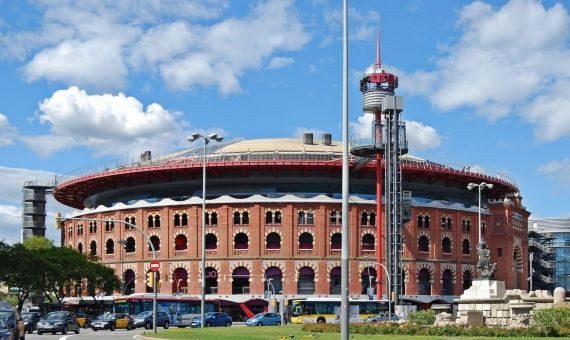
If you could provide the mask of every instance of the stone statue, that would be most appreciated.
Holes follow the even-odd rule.
[[[487,246],[483,239],[477,246],[477,252],[479,256],[479,259],[477,263],[477,270],[479,273],[478,279],[485,279],[489,280],[492,279],[496,271],[496,263],[490,263],[490,251]]]

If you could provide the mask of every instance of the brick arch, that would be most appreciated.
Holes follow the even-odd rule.
[[[421,262],[419,263],[417,263],[416,276],[416,282],[420,283],[419,282],[419,274],[420,270],[425,269],[427,269],[430,275],[430,283],[433,284],[434,282],[434,268],[433,263],[429,263]]]
[[[455,284],[456,282],[456,268],[455,264],[445,263],[443,263],[440,267],[440,282],[443,283],[443,272],[446,270],[450,270],[452,274],[452,283]]]
[[[524,264],[523,257],[523,253],[522,249],[519,245],[515,245],[515,247],[513,249],[513,256],[516,266],[516,272],[523,272]]]
[[[316,284],[318,281],[319,274],[318,270],[318,266],[316,262],[314,261],[296,261],[295,266],[295,270],[298,271],[303,267],[309,267],[313,269],[315,275],[315,279],[314,280]]]
[[[309,227],[299,227],[297,231],[297,239],[302,233],[306,232],[312,235],[314,240],[315,236],[313,228]]]
[[[230,264],[229,271],[229,275],[231,276],[234,270],[238,267],[242,266],[246,268],[247,268],[250,273],[250,278],[251,278],[253,270],[252,271],[252,266],[251,261],[232,261]]]
[[[150,232],[147,232],[148,237],[150,238],[151,236],[155,236],[159,237],[160,240],[160,232],[158,231],[151,231],[153,232],[148,233]]]
[[[181,215],[180,216],[184,213],[185,213],[189,216],[190,215],[188,211],[189,210],[174,210],[172,213],[172,217],[173,217],[177,214]]]
[[[135,275],[135,279],[137,276],[137,268],[136,264],[132,263],[124,263],[123,266],[123,270],[125,271],[129,270],[129,269],[133,271]]]
[[[76,248],[74,249],[78,249],[80,243],[81,244],[82,244],[83,247],[85,247],[84,241],[85,242],[82,238],[81,240],[77,240]],[[85,248],[83,248],[83,251],[85,251]]]
[[[342,227],[338,227],[334,226],[336,227],[331,227],[329,230],[329,238],[332,237],[333,234],[338,233],[342,233]]]
[[[262,280],[264,283],[265,279],[265,271],[270,267],[276,267],[280,269],[282,274],[282,279],[280,281],[285,282],[286,277],[285,272],[286,274],[284,261],[268,260],[270,261],[263,261],[262,268]]]
[[[176,269],[181,268],[185,269],[187,273],[188,277],[189,280],[190,278],[190,268],[187,262],[173,262],[169,263],[169,274],[165,281],[168,282],[172,282],[172,278]]]
[[[409,283],[410,272],[409,263],[403,263],[402,266],[402,271],[404,274],[404,283]],[[384,274],[385,276],[385,273]]]
[[[205,232],[206,236],[207,234],[211,234],[215,235],[219,240],[219,237],[218,228],[210,227],[206,227]],[[235,235],[234,236],[235,238]],[[249,235],[248,236],[249,238]],[[187,237],[188,239],[188,236]]]
[[[154,211],[150,212],[148,212],[146,216],[148,219],[148,215],[149,216],[155,217],[158,216],[162,218],[160,212]]]
[[[206,261],[205,266],[206,268],[210,267],[215,269],[218,274],[218,277],[220,277],[220,266],[219,261]],[[199,266],[198,269],[199,276],[201,277],[201,266]]]
[[[469,271],[473,274],[475,273],[475,266],[473,265],[466,264],[462,264],[462,269],[461,267],[462,272]]]
[[[473,246],[473,244],[470,236],[466,234],[466,236],[465,234],[462,238],[462,243],[466,238],[469,241],[471,246]]]
[[[328,261],[327,266],[326,280],[330,283],[330,274],[331,270],[335,267],[341,267],[341,262],[339,261]]]
[[[178,235],[184,235],[186,238],[188,243],[189,239],[189,237],[187,232],[183,230],[179,230],[181,231],[178,231],[173,234],[172,243],[175,247],[176,243],[175,240]]]
[[[250,236],[249,228],[245,227],[234,227],[233,230],[233,234],[232,239],[239,233],[243,233],[247,235],[247,236],[249,240]]]
[[[267,208],[264,210],[264,214],[268,212],[272,212],[273,213],[278,212],[283,213],[281,209],[279,208],[274,208],[276,209],[271,208]]]
[[[268,235],[273,232],[277,233],[282,239],[283,237],[282,232],[280,228],[271,227],[267,229],[266,229],[265,233],[265,237],[266,239]]]
[[[376,236],[377,236],[375,228],[366,228],[361,230],[360,238],[362,238],[364,235],[369,234],[373,235],[376,240]]]
[[[441,237],[440,237],[442,242],[445,237],[449,238],[451,246],[451,249],[453,249],[454,243],[453,239],[453,235],[451,233],[448,232],[442,233]]]

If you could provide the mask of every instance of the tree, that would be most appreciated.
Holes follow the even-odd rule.
[[[30,250],[40,250],[49,249],[53,247],[53,241],[41,236],[33,236],[30,238],[26,239],[23,243],[24,247],[25,247]]]

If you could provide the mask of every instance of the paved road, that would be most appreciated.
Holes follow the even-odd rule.
[[[71,340],[99,340],[105,338],[110,339],[131,340],[138,334],[142,333],[144,331],[140,329],[129,331],[124,330],[108,331],[99,331],[95,332],[90,329],[81,329],[80,334],[77,335],[69,331],[67,335],[63,335],[60,333],[53,335],[50,333],[39,335],[35,334],[26,334],[26,340]]]

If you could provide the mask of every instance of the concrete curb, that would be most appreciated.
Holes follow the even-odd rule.
[[[151,337],[153,338],[142,335],[144,334],[139,334],[134,336],[133,335],[133,339],[142,340],[168,340],[166,339],[159,338]]]

